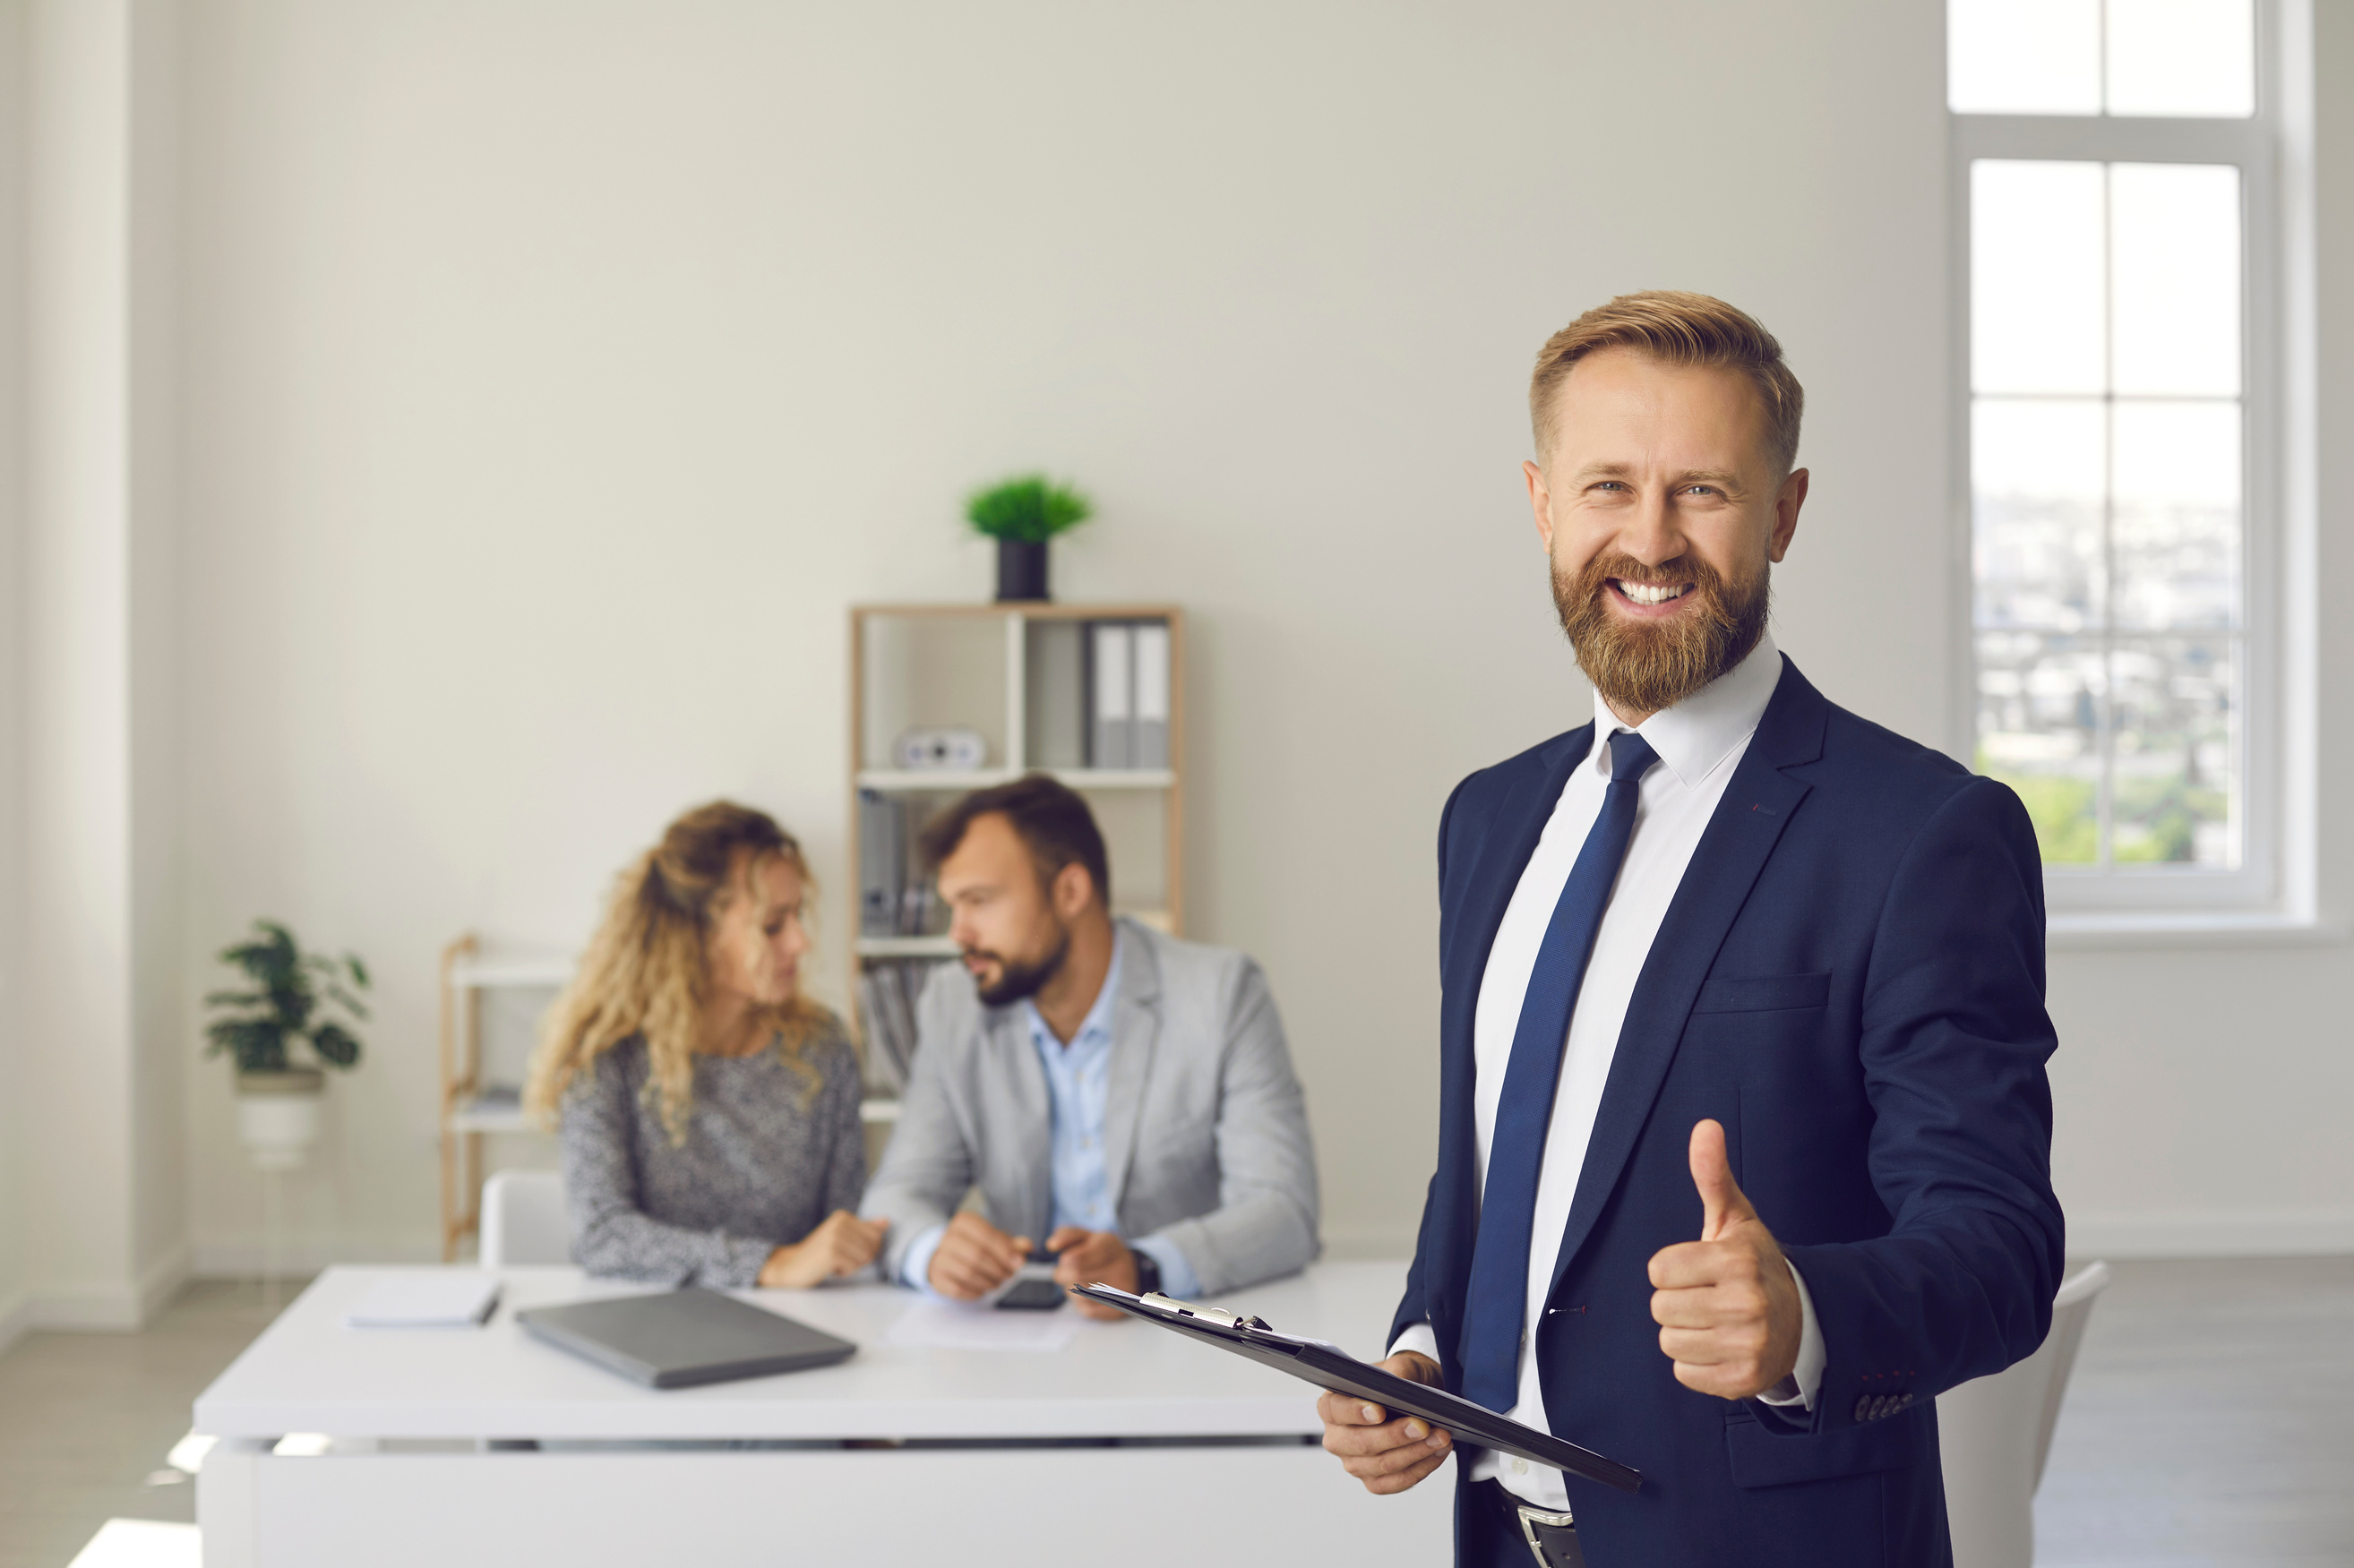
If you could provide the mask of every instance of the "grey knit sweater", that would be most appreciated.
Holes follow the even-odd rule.
[[[837,1031],[812,1041],[806,1059],[822,1075],[822,1085],[804,1107],[806,1080],[772,1050],[739,1059],[699,1054],[695,1059],[692,1107],[684,1145],[672,1146],[656,1103],[645,1096],[651,1064],[642,1040],[634,1037],[608,1051],[575,1080],[565,1098],[559,1141],[576,1262],[594,1275],[722,1287],[750,1287],[774,1247],[800,1241],[835,1208],[855,1209],[865,1178],[860,1112],[861,1075],[853,1049]]]

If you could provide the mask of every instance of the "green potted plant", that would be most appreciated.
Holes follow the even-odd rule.
[[[1015,477],[972,493],[966,501],[966,516],[976,532],[998,541],[997,601],[1044,600],[1048,598],[1048,543],[1054,536],[1079,524],[1093,514],[1092,503],[1072,487],[1052,483],[1042,473]]]
[[[339,959],[302,952],[291,932],[274,921],[256,920],[255,936],[221,950],[219,959],[242,972],[247,989],[214,991],[204,999],[208,1007],[229,1011],[207,1023],[206,1055],[229,1054],[236,1070],[239,1135],[260,1169],[279,1171],[299,1166],[316,1138],[324,1067],[350,1068],[361,1055],[361,1041],[334,1013],[365,1022],[369,1014],[355,992],[369,989],[368,972],[359,958],[347,952]],[[301,1061],[289,1053],[297,1044],[307,1047]]]

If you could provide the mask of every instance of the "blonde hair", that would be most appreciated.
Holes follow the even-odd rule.
[[[720,916],[735,898],[754,898],[759,867],[780,858],[812,892],[813,883],[799,843],[766,814],[723,800],[693,809],[670,824],[659,844],[632,862],[620,874],[603,921],[577,973],[547,1014],[528,1075],[525,1107],[543,1126],[554,1126],[569,1086],[602,1054],[632,1037],[642,1037],[652,1070],[643,1093],[660,1115],[673,1145],[684,1144],[692,1097],[693,1071],[708,991],[707,952]],[[836,1024],[831,1011],[797,992],[782,1004],[763,1007],[756,1022],[771,1032],[776,1050],[804,1080],[806,1103],[822,1083],[809,1055],[810,1044]]]
[[[1766,450],[1785,476],[1792,469],[1798,446],[1804,399],[1803,388],[1784,362],[1777,340],[1753,317],[1721,300],[1693,291],[1653,291],[1621,295],[1586,313],[1549,338],[1538,355],[1530,389],[1530,409],[1540,460],[1549,461],[1559,387],[1580,359],[1606,348],[1628,348],[1671,366],[1737,369],[1756,387],[1766,416]]]

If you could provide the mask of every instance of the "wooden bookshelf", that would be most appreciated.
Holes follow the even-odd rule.
[[[1182,609],[1168,604],[1024,602],[972,605],[886,604],[854,606],[849,614],[850,724],[849,829],[852,1006],[858,1009],[859,978],[871,964],[888,959],[953,956],[953,944],[938,932],[869,932],[864,925],[866,819],[862,794],[895,797],[904,802],[907,833],[958,796],[1034,771],[1048,772],[1088,799],[1106,836],[1115,910],[1175,934],[1183,930],[1182,836],[1184,778],[1184,622]],[[1087,767],[1033,701],[1048,677],[1046,629],[1077,621],[1165,625],[1168,638],[1166,767],[1143,768]],[[978,731],[988,747],[984,767],[959,770],[907,768],[896,765],[895,742],[908,728],[951,726]],[[902,850],[903,865],[913,868],[910,846]],[[1090,717],[1082,706],[1077,722],[1084,732]]]

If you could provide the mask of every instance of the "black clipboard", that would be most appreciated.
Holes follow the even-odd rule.
[[[1441,1389],[1406,1380],[1352,1357],[1330,1343],[1278,1333],[1258,1319],[1182,1302],[1159,1294],[1140,1297],[1098,1283],[1069,1287],[1070,1293],[1108,1305],[1141,1319],[1297,1377],[1316,1386],[1364,1398],[1395,1412],[1414,1414],[1464,1439],[1629,1493],[1640,1488],[1640,1471],[1528,1426]]]

